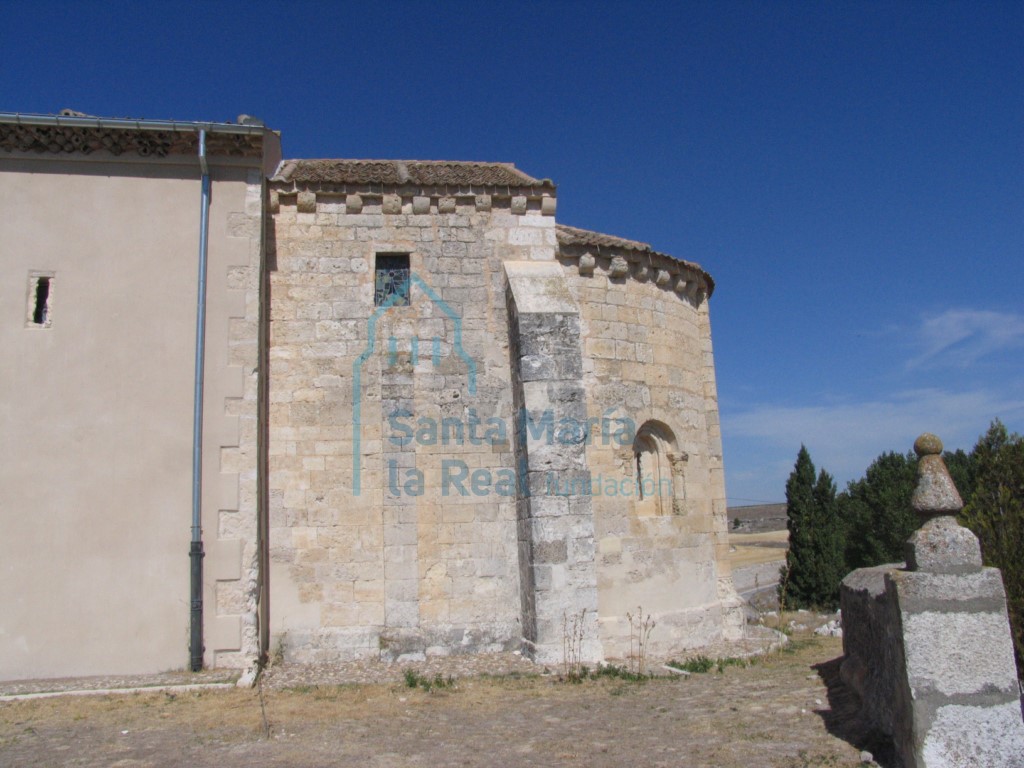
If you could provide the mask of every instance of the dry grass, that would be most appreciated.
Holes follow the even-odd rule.
[[[788,532],[784,530],[759,533],[729,533],[730,554],[729,558],[733,568],[766,563],[774,561],[785,561],[786,549],[782,546],[788,542]]]
[[[858,749],[828,732],[829,694],[814,667],[840,654],[839,640],[809,638],[750,667],[640,683],[611,679],[592,680],[576,685],[559,684],[547,676],[460,679],[454,688],[428,692],[397,685],[307,687],[265,693],[271,738],[264,737],[257,692],[244,690],[56,699],[0,703],[0,764],[155,766],[177,763],[222,768],[230,766],[407,765],[617,766],[642,760],[645,765],[737,768],[749,766],[858,765]]]

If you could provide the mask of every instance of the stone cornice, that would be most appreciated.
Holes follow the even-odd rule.
[[[343,197],[354,194],[367,198],[381,198],[390,194],[406,198],[421,196],[434,198],[447,197],[475,197],[481,195],[488,195],[499,198],[509,198],[521,196],[536,200],[546,197],[556,198],[554,186],[536,185],[513,186],[509,185],[419,185],[406,183],[396,184],[366,183],[361,184],[318,182],[295,182],[272,179],[269,187],[283,197],[294,195],[300,192],[310,192],[319,196]]]
[[[333,203],[344,201],[347,213],[361,213],[365,205],[380,206],[380,212],[387,214],[402,214],[455,213],[460,205],[471,206],[478,211],[489,211],[493,208],[508,207],[513,214],[524,215],[531,209],[547,216],[554,216],[556,209],[556,199],[553,188],[540,190],[536,187],[485,186],[471,185],[439,185],[429,186],[409,185],[296,183],[289,181],[271,180],[268,201],[270,213],[277,213],[282,205],[295,205],[299,213],[314,213],[318,203]]]
[[[108,152],[113,155],[133,154],[143,157],[164,157],[174,155],[196,155],[198,151],[198,131],[181,123],[181,129],[157,130],[135,128],[129,125],[112,127],[75,124],[34,125],[0,121],[0,151],[60,155],[87,155],[97,152]],[[264,150],[263,130],[247,133],[210,132],[206,137],[207,153],[212,156],[262,158]]]
[[[575,263],[581,275],[588,276],[599,270],[607,274],[609,278],[622,280],[628,277],[643,282],[652,282],[663,289],[672,290],[698,305],[714,293],[715,285],[712,276],[697,264],[655,251],[643,243],[559,225],[559,258],[564,262]]]

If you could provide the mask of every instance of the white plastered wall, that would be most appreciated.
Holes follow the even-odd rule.
[[[198,165],[193,157],[157,160],[4,155],[0,160],[0,534],[0,679],[157,671],[184,667],[188,660],[192,399],[200,192]],[[204,430],[204,534],[206,541],[207,662],[222,648],[242,652],[241,616],[216,616],[244,601],[221,596],[227,583],[244,583],[242,563],[255,557],[255,371],[245,366],[244,323],[252,305],[241,270],[259,261],[259,232],[237,220],[260,183],[259,171],[214,165],[212,194]],[[27,322],[31,271],[52,274],[49,328]],[[221,537],[224,511],[246,520]],[[254,321],[251,357],[256,359]]]

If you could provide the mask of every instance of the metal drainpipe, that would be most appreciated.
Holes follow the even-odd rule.
[[[203,563],[204,554],[201,525],[203,394],[205,342],[208,237],[210,194],[210,180],[206,154],[206,129],[199,129],[199,159],[202,175],[196,334],[195,359],[193,446],[192,519],[190,557],[191,604],[190,623],[190,667],[193,672],[203,669],[204,646],[203,641]]]

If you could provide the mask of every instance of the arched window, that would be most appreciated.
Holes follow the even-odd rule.
[[[669,426],[657,421],[647,421],[639,428],[633,443],[633,455],[636,486],[634,490],[637,515],[652,516],[683,512],[681,500],[685,497],[683,465],[687,457],[676,449],[676,438]]]

